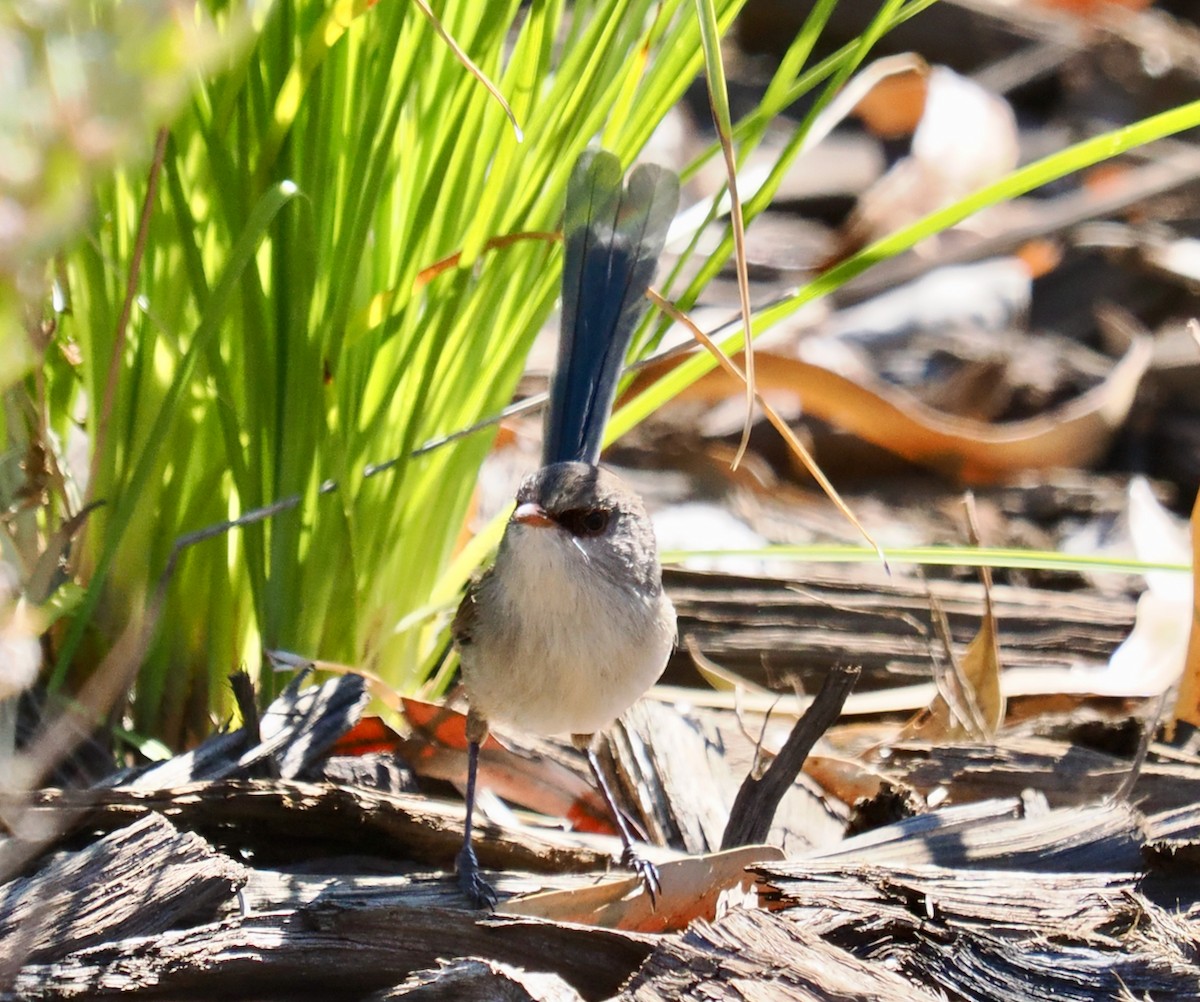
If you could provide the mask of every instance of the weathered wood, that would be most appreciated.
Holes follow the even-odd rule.
[[[722,1002],[827,1002],[832,999],[842,1002],[935,1002],[939,997],[891,972],[885,965],[863,961],[810,933],[801,926],[758,911],[735,912],[713,924],[698,922],[684,935],[665,938],[618,998],[627,1002]]]
[[[849,838],[837,847],[812,854],[811,858],[867,861],[882,865],[934,864],[945,867],[1065,872],[1139,872],[1143,865],[1142,850],[1145,843],[1144,818],[1128,805],[1117,803],[1049,810],[1024,816],[1020,800],[996,800],[936,810]],[[772,873],[787,874],[793,866],[797,875],[804,874],[805,860],[773,866]]]
[[[17,965],[45,961],[88,946],[126,937],[155,935],[186,921],[208,921],[247,879],[247,869],[214,850],[194,833],[181,832],[160,815],[152,812],[77,852],[53,857],[33,875],[12,880],[0,888],[0,985],[10,977]]]
[[[936,927],[916,930],[916,946],[910,960],[899,960],[900,969],[955,998],[1012,1002],[1045,1002],[1048,998],[1065,1002],[1100,1002],[1115,999],[1191,1000],[1200,993],[1200,970],[1176,953],[1132,942],[1123,949],[1114,949],[1106,938],[1048,940],[1004,939],[977,930],[942,940]]]
[[[404,763],[393,754],[372,752],[361,755],[340,755],[327,757],[319,766],[319,776],[305,776],[307,778],[338,785],[363,787],[391,794],[416,793],[418,787],[412,772]]]
[[[785,907],[789,916],[824,936],[849,927],[877,926],[880,918],[894,909],[895,915],[918,921],[934,920],[952,929],[984,929],[996,934],[1028,936],[1095,935],[1134,927],[1146,902],[1137,895],[1138,875],[1131,873],[1070,873],[950,868],[933,865],[877,865],[864,861],[820,859],[788,868],[789,877],[767,864],[756,869],[768,886],[765,892],[771,907]]]
[[[601,737],[602,765],[612,770],[610,780],[635,810],[651,841],[680,847],[691,854],[716,851],[739,782],[728,766],[719,736],[676,708],[654,700],[642,700],[633,706]]]
[[[1122,884],[1122,879],[1100,874],[1082,878],[993,872],[990,888],[977,888],[979,895],[957,885],[958,873],[932,884],[915,876],[910,879],[890,871],[862,874],[863,881],[853,890],[846,883],[808,898],[809,906],[776,914],[780,922],[797,923],[864,960],[887,958],[889,966],[916,982],[945,992],[950,998],[1010,1002],[1042,1002],[1047,999],[1093,1002],[1121,998],[1194,999],[1200,986],[1200,972],[1191,943],[1195,931],[1178,928],[1180,922]],[[1084,909],[1079,916],[1068,912],[1072,900]],[[1054,896],[1039,908],[1038,895]],[[848,908],[839,895],[851,895]],[[1111,897],[1104,896],[1111,881]]]
[[[193,750],[147,768],[132,776],[114,777],[120,785],[142,790],[173,789],[198,781],[250,775],[252,770],[269,760],[284,780],[297,778],[358,720],[369,699],[364,679],[359,675],[347,674],[329,680],[320,685],[301,689],[302,674],[263,712],[258,722],[259,742],[253,742],[247,748],[247,735],[241,731],[217,734],[203,742]]]
[[[349,860],[323,860],[286,870],[260,868],[250,869],[248,879],[239,896],[239,904],[249,913],[299,910],[314,903],[347,907],[373,908],[400,907],[415,909],[464,909],[466,905],[457,883],[446,870],[419,868],[389,860],[356,856]],[[598,880],[597,873],[570,873],[536,874],[505,869],[488,875],[502,900],[513,896],[592,887]]]
[[[868,584],[830,575],[816,575],[792,581],[669,569],[663,575],[678,613],[680,636],[693,638],[705,655],[761,685],[792,672],[800,677],[807,691],[815,691],[831,664],[862,664],[862,689],[886,688],[930,680],[930,646],[936,641],[930,614],[930,595],[944,610],[955,642],[966,645],[977,631],[983,608],[982,587],[972,583],[894,579],[885,584]],[[1103,665],[1133,627],[1134,604],[1131,598],[998,585],[992,590],[1005,668],[1067,668],[1077,664]],[[664,682],[684,684],[695,680],[695,671],[684,645],[673,654]]]
[[[581,1002],[582,996],[557,975],[526,971],[498,962],[475,958],[466,958],[442,965],[435,971],[411,975],[403,984],[384,992],[372,994],[364,1002],[390,1002],[404,998],[416,1002]]]
[[[1059,809],[1026,818],[1005,817],[1001,801],[935,811],[847,841],[841,849],[813,859],[758,866],[768,899],[788,908],[787,915],[836,944],[864,958],[878,957],[881,948],[910,977],[941,988],[954,998],[1028,1001],[1050,998],[1092,1000],[1118,998],[1122,979],[1136,997],[1193,999],[1200,984],[1200,971],[1192,946],[1196,930],[1185,931],[1144,892],[1144,821],[1129,807],[1118,803]],[[1153,894],[1158,901],[1167,898],[1165,885]],[[1179,880],[1163,881],[1179,894]]]
[[[1003,739],[995,745],[958,744],[935,747],[923,744],[902,744],[891,748],[887,767],[899,778],[924,793],[944,786],[951,800],[960,803],[984,798],[1014,796],[1029,788],[1040,792],[1053,807],[1094,803],[1118,793],[1133,767],[1130,760],[1065,742],[1039,739]],[[1143,763],[1129,796],[1145,813],[1156,813],[1200,802],[1200,767],[1191,763],[1152,760]]]
[[[858,667],[844,667],[830,671],[817,695],[761,777],[752,772],[747,775],[736,797],[721,843],[722,849],[761,842],[767,835],[779,804],[798,776],[806,758],[817,741],[836,720],[860,673]]]
[[[254,852],[261,863],[330,855],[367,854],[449,866],[462,843],[462,806],[413,795],[388,795],[358,787],[339,787],[282,780],[228,780],[199,783],[164,791],[121,788],[78,791],[43,790],[10,805],[0,792],[0,816],[8,806],[20,807],[33,822],[51,824],[60,816],[69,824],[114,828],[151,811],[163,814],[179,826],[202,833],[216,844]],[[548,872],[603,869],[609,858],[606,853],[578,845],[568,839],[483,825],[476,849],[483,866]]]
[[[442,960],[463,956],[489,958],[517,967],[559,975],[589,1000],[610,997],[653,950],[650,937],[523,919],[481,919],[466,911],[423,908],[345,908],[316,906],[299,912],[252,915],[150,937],[128,939],[74,953],[55,963],[24,966],[0,1000],[101,998],[120,993],[174,999],[252,998],[259,1000],[350,999],[393,988],[410,974],[435,967]]]

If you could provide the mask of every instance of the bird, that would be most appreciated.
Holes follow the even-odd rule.
[[[653,528],[642,499],[615,474],[599,465],[603,436],[632,337],[648,307],[647,293],[679,202],[679,178],[669,169],[645,163],[631,170],[626,186],[619,159],[607,150],[589,148],[578,157],[569,177],[563,226],[564,256],[560,339],[544,426],[541,467],[522,482],[492,566],[468,587],[451,626],[467,700],[468,770],[463,844],[456,860],[458,884],[473,907],[495,909],[497,893],[482,876],[471,839],[480,747],[492,723],[539,735],[567,735],[584,754],[621,835],[623,865],[635,872],[653,899],[660,890],[658,871],[639,849],[599,767],[594,739],[660,678],[676,640],[676,613],[665,591]]]

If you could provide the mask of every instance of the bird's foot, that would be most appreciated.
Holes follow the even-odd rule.
[[[657,897],[661,892],[661,885],[658,869],[649,859],[645,857],[637,847],[632,844],[627,844],[623,850],[620,862],[622,866],[633,871],[637,876],[649,895],[653,904],[657,904]]]
[[[482,877],[476,856],[471,846],[465,846],[456,856],[456,868],[459,887],[473,908],[494,911],[498,901],[497,894],[490,884]]]

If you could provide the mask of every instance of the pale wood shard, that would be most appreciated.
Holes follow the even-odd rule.
[[[716,730],[671,706],[652,700],[640,700],[605,734],[603,743],[621,789],[633,806],[652,841],[677,846],[694,855],[719,849],[720,839],[738,784],[725,758],[723,742]]]
[[[247,881],[248,869],[215,850],[196,834],[180,831],[160,815],[152,812],[113,832],[79,852],[53,856],[38,871],[0,886],[0,941],[4,946],[0,963],[0,985],[12,969],[10,965],[50,960],[67,952],[110,941],[162,933],[180,923],[208,920]]]
[[[413,1002],[582,1002],[582,996],[557,975],[531,972],[498,962],[480,958],[465,958],[440,965],[437,970],[414,974],[395,988],[369,996],[364,1002],[391,1002],[404,999]]]
[[[697,922],[686,935],[665,938],[619,998],[624,1002],[724,1002],[827,1002],[833,998],[841,1002],[936,1002],[939,997],[889,970],[885,965],[864,961],[816,936],[799,925],[764,912],[739,911],[713,924]]]

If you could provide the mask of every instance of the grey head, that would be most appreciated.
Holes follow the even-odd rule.
[[[562,533],[584,558],[590,571],[610,579],[613,584],[634,588],[645,596],[657,595],[661,590],[661,572],[652,525],[641,498],[610,471],[584,462],[560,462],[545,466],[525,479],[516,495],[517,507],[512,516],[506,544],[515,526],[534,531],[552,529]]]

